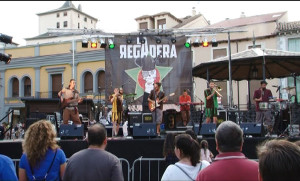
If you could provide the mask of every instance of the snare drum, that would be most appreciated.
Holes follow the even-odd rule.
[[[262,110],[269,110],[270,108],[270,104],[267,102],[260,102],[259,105],[259,109]]]

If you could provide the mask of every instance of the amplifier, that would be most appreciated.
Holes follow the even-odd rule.
[[[60,136],[61,140],[66,139],[75,139],[75,138],[79,139],[83,139],[84,135],[84,125],[77,125],[75,124],[71,125],[67,124],[63,124],[61,125],[60,126]]]
[[[142,116],[142,122],[145,123],[152,123],[153,122],[152,113],[143,113]]]
[[[156,128],[156,123],[134,123],[133,126],[133,137],[155,137],[157,135]]]
[[[259,123],[241,123],[240,126],[243,131],[244,135],[260,136],[263,136],[264,132],[264,128],[262,131],[262,125]]]
[[[207,136],[214,136],[216,131],[216,124],[212,123],[206,123],[202,124],[202,126],[200,130],[200,135]]]
[[[129,119],[129,125],[133,125],[135,123],[142,123],[142,113],[140,112],[130,112],[128,113]]]

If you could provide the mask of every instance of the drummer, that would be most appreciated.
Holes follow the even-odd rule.
[[[255,90],[253,98],[254,101],[256,101],[256,122],[258,123],[262,123],[263,119],[265,119],[264,124],[265,125],[267,125],[268,134],[266,135],[270,135],[273,129],[273,126],[271,120],[271,111],[269,108],[269,99],[273,98],[272,93],[269,89],[266,89],[267,83],[265,80],[263,80],[259,83],[261,83],[261,87],[257,90]]]

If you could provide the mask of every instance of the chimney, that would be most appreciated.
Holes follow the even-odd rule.
[[[192,9],[192,16],[195,16],[196,15],[196,11],[194,6]]]
[[[243,12],[241,12],[240,18],[242,18],[246,17],[245,13]]]

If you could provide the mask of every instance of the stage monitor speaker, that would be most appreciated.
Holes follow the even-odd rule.
[[[207,123],[209,124],[203,123],[201,128],[200,131],[200,135],[205,136],[214,136],[216,131],[216,124],[212,123]]]
[[[163,116],[165,128],[167,130],[172,130],[176,128],[176,114],[178,112],[174,109],[170,109],[168,110],[167,110],[163,112]]]
[[[200,134],[199,133],[199,128],[200,124],[198,123],[194,123],[193,130],[196,135]]]
[[[142,113],[140,112],[130,112],[128,113],[129,119],[129,125],[133,125],[135,123],[142,123]]]
[[[265,133],[264,128],[262,131],[262,125],[258,123],[241,123],[240,126],[243,131],[244,135],[260,136],[264,136],[264,131]]]
[[[155,137],[157,136],[156,127],[156,123],[134,123],[133,126],[133,137]]]
[[[66,139],[75,139],[75,138],[79,139],[83,139],[84,135],[84,125],[77,125],[75,124],[71,125],[67,124],[64,124],[60,125],[60,132],[59,130],[61,140]]]
[[[143,113],[142,115],[142,119],[143,123],[152,123],[153,122],[152,113]]]

